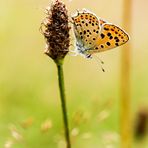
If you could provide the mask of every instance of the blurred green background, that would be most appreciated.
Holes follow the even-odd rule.
[[[61,110],[57,78],[56,67],[52,60],[43,54],[45,43],[44,39],[39,30],[40,24],[45,16],[44,9],[52,2],[48,0],[0,0],[0,69],[0,148],[64,148],[63,124]],[[64,68],[69,120],[73,148],[78,148],[82,147],[87,148],[118,148],[120,143],[119,127],[120,103],[120,84],[121,50],[123,50],[124,46],[99,54],[104,63],[105,73],[102,72],[96,61],[84,59],[83,57],[77,56],[78,57],[66,56],[65,61]],[[133,0],[132,7],[132,30],[130,42],[132,46],[131,53],[131,80],[132,114],[133,128],[135,124],[137,113],[141,108],[148,108],[148,86],[148,70],[147,66],[148,60],[148,45],[147,41],[148,27],[147,10],[148,0]],[[86,8],[93,12],[98,16],[114,24],[122,26],[123,0],[97,0],[89,1],[71,0],[73,1],[64,0],[69,10],[69,15],[75,13],[76,9]],[[133,142],[134,147],[146,148],[148,145],[148,137],[141,139],[134,139]],[[75,41],[72,35],[71,40],[72,44],[71,49],[73,49]]]

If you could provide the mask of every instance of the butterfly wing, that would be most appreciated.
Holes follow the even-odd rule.
[[[85,49],[88,49],[94,47],[95,42],[96,44],[96,39],[97,39],[101,28],[99,24],[99,20],[98,19],[94,14],[86,12],[82,12],[84,13],[78,13],[78,15],[73,17],[72,18],[74,22],[74,30],[76,38],[78,43],[82,45]]]
[[[89,53],[95,53],[104,51],[123,45],[121,44],[125,44],[129,39],[129,37],[127,33],[117,26],[112,24],[106,23],[105,22],[102,26],[100,33],[96,41],[95,45],[91,50],[90,48]]]

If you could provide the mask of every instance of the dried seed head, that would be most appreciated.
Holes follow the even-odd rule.
[[[53,60],[62,59],[63,59],[68,52],[70,43],[69,32],[70,28],[68,24],[68,17],[67,10],[65,4],[64,4],[60,1],[59,0],[55,0],[52,4],[50,8],[48,7],[46,10],[46,17],[41,24],[41,32],[42,32],[44,36],[46,41],[45,54],[46,54],[52,58]]]

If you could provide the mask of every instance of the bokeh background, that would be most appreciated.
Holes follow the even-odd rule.
[[[0,77],[0,148],[64,148],[63,124],[60,103],[56,67],[53,61],[43,54],[45,43],[44,39],[39,30],[40,24],[45,16],[44,11],[46,6],[50,5],[51,1],[47,0],[0,0]],[[106,148],[119,148],[120,142],[120,90],[121,50],[125,50],[123,46],[97,55],[105,62],[104,67],[106,71],[105,73],[102,72],[97,62],[92,60],[87,60],[80,56],[66,56],[65,61],[64,68],[68,110],[72,144],[74,148],[84,147],[87,148],[93,147]],[[148,101],[148,70],[147,66],[148,60],[148,44],[147,40],[148,30],[147,8],[148,0],[132,0],[132,28],[130,44],[132,45],[131,52],[131,72],[130,76],[131,88],[131,103],[133,131],[135,130],[137,119],[140,111],[144,112],[147,117]],[[112,23],[122,27],[123,5],[123,0],[95,0],[91,1],[69,0],[65,0],[69,12],[69,16],[74,13],[78,9],[86,8],[93,12],[98,16]],[[134,137],[132,142],[135,148],[146,148],[148,145],[148,139],[146,134],[141,138],[137,138],[133,132]],[[71,49],[76,48],[74,47],[75,39],[71,35]]]

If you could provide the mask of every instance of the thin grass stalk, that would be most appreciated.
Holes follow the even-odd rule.
[[[58,75],[59,88],[60,92],[61,106],[62,110],[63,118],[65,133],[65,137],[67,145],[67,148],[71,148],[70,137],[69,130],[68,119],[67,114],[66,99],[65,90],[64,81],[63,66],[63,59],[61,59],[56,61],[55,62],[57,67]]]
[[[131,148],[132,146],[132,132],[131,115],[131,95],[130,80],[130,76],[131,70],[130,72],[131,66],[131,45],[128,43],[129,44],[125,45],[123,51],[122,49],[121,62],[121,122],[121,148]],[[123,27],[130,35],[131,29],[131,7],[132,3],[131,0],[124,0],[123,9]]]

